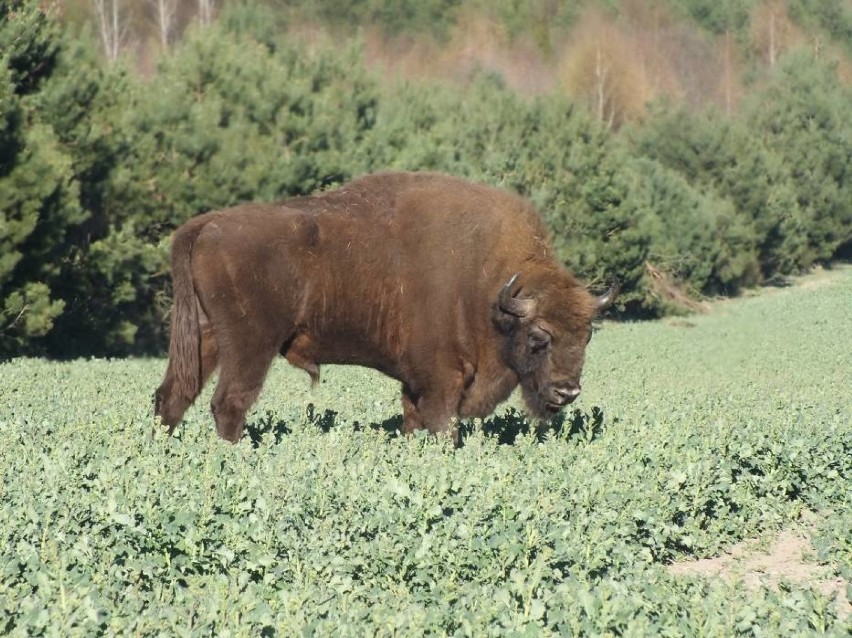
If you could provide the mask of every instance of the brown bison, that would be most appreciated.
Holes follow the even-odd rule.
[[[540,418],[552,415],[576,398],[593,318],[613,302],[617,289],[596,298],[554,259],[544,224],[530,203],[510,192],[435,173],[388,173],[361,177],[333,191],[274,204],[247,204],[194,217],[175,232],[171,252],[174,295],[168,368],[156,395],[156,411],[171,433],[217,366],[221,372],[211,405],[219,435],[232,442],[240,439],[246,412],[258,396],[272,360],[279,353],[317,381],[321,364],[355,364],[375,368],[401,382],[405,432],[423,428],[435,433],[450,430],[458,417],[486,416],[520,384],[529,411]]]

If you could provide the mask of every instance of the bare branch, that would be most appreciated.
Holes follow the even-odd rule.
[[[0,327],[0,334],[6,334],[14,328],[15,326],[30,308],[29,304],[24,304],[21,309],[13,320],[4,326]],[[0,312],[0,317],[8,313],[5,310],[4,312]]]

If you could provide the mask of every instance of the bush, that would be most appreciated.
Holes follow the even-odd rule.
[[[375,99],[371,83],[351,53],[305,54],[298,42],[273,50],[250,37],[215,27],[191,34],[173,56],[165,58],[151,82],[137,84],[125,109],[128,154],[111,183],[112,199],[125,202],[124,218],[138,220],[144,225],[143,233],[153,241],[195,214],[247,200],[269,200],[313,192],[326,184],[351,178],[348,157],[372,122]]]
[[[852,175],[849,170],[852,165],[852,126],[846,116],[852,97],[850,90],[837,81],[833,68],[803,51],[786,55],[765,86],[754,92],[746,101],[742,115],[730,120],[714,110],[693,114],[682,108],[658,105],[645,125],[629,133],[634,150],[681,173],[688,182],[728,201],[743,220],[749,220],[755,234],[762,281],[805,270],[816,261],[827,261],[852,240]]]
[[[661,104],[654,111],[646,125],[630,132],[634,148],[644,156],[649,157],[682,174],[688,182],[715,194],[745,222],[753,228],[762,278],[801,271],[812,263],[813,259],[805,234],[806,219],[796,200],[788,169],[777,154],[764,146],[758,134],[743,121],[727,119],[714,109],[693,115],[683,107],[673,108]]]

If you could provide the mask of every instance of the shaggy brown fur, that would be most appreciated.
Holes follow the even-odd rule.
[[[542,219],[527,201],[509,192],[435,173],[388,173],[362,177],[333,191],[276,204],[247,204],[198,216],[175,231],[172,247],[174,302],[168,370],[156,394],[156,411],[171,433],[218,364],[221,373],[211,405],[219,435],[233,442],[241,437],[245,413],[258,396],[271,362],[278,353],[317,380],[321,364],[355,364],[375,368],[401,381],[405,432],[424,427],[435,433],[449,429],[455,417],[486,416],[520,383],[529,409],[538,416],[553,414],[579,394],[583,358],[594,316],[613,301],[615,290],[597,299],[555,261]]]

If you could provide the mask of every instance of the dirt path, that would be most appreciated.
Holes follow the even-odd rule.
[[[731,551],[719,557],[674,563],[669,568],[670,573],[697,575],[705,577],[719,577],[731,581],[742,581],[746,587],[755,588],[763,584],[776,588],[781,580],[809,585],[826,595],[833,595],[837,603],[839,616],[846,619],[852,615],[852,606],[846,595],[847,581],[834,574],[830,566],[818,564],[807,559],[815,553],[807,530],[786,530],[778,534],[768,546],[756,539],[747,540],[734,546]]]

